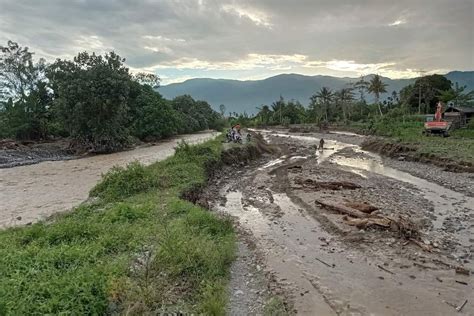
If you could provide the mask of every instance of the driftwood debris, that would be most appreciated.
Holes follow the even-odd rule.
[[[413,238],[409,238],[411,239],[409,240],[418,246],[425,251],[430,252],[433,250],[432,246],[428,245]]]
[[[370,214],[375,211],[379,209],[379,208],[376,207],[365,202],[360,203],[358,202],[348,202],[344,205],[355,209],[356,209],[364,213]]]
[[[326,208],[346,215],[352,217],[352,218],[345,217],[345,222],[349,225],[355,226],[359,228],[362,228],[374,226],[392,230],[407,238],[415,238],[419,236],[419,230],[416,224],[406,217],[399,215],[397,218],[385,216],[380,214],[374,215],[368,214],[354,208],[328,201],[324,201],[320,199],[316,199],[315,202]],[[424,249],[424,250],[431,251],[431,247],[420,242],[414,239],[416,244]]]
[[[341,205],[326,201],[323,201],[319,199],[316,199],[315,202],[321,205],[326,208],[330,209],[334,211],[348,215],[352,217],[359,218],[364,218],[368,217],[368,215],[358,210],[348,207],[344,205]]]
[[[295,183],[305,188],[316,190],[322,190],[326,189],[331,190],[338,190],[347,189],[352,190],[356,189],[361,188],[361,186],[357,184],[351,182],[343,181],[318,181],[310,179],[295,179]]]
[[[333,268],[336,266],[333,264],[331,265],[326,262],[325,262],[322,260],[318,258],[315,258],[316,260],[331,268]]]
[[[463,267],[459,267],[461,266],[455,268],[455,272],[458,274],[461,274],[469,276],[470,275],[470,271],[467,269]]]
[[[468,300],[466,299],[460,306],[456,307],[456,311],[459,312],[461,312],[465,305],[467,304]]]
[[[380,265],[377,265],[378,268],[390,274],[394,275],[395,273],[387,269]]]

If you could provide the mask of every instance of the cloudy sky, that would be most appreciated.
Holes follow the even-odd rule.
[[[199,77],[243,79],[259,79],[282,73],[318,74],[355,77],[363,74],[376,73],[393,78],[415,77],[422,71],[443,73],[452,70],[474,70],[474,0],[257,0],[253,1],[207,0],[0,0],[0,45],[12,40],[29,47],[37,56],[52,60],[56,58],[70,58],[80,51],[104,52],[114,50],[124,57],[132,71],[146,71],[158,74],[164,84]]]

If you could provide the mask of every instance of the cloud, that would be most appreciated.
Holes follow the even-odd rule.
[[[10,39],[30,48],[39,57],[44,57],[51,61],[57,58],[70,58],[85,50],[101,52],[112,50],[125,57],[130,68],[169,76],[169,80],[186,77],[259,78],[284,72],[346,76],[372,72],[404,78],[417,73],[412,69],[439,70],[473,70],[474,41],[473,0],[401,0],[397,1],[353,0],[328,1],[322,0],[201,0],[197,1],[185,0],[69,0],[0,0],[0,46]]]
[[[269,28],[273,27],[267,14],[254,8],[248,8],[242,7],[238,5],[232,4],[227,4],[222,6],[222,10],[228,13],[235,14],[242,18],[246,18],[248,19],[258,26],[263,26]]]
[[[407,22],[407,21],[403,19],[400,19],[396,20],[393,22],[387,25],[390,26],[398,26],[404,24],[408,23]]]

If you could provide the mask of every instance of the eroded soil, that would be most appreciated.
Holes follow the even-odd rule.
[[[270,292],[286,295],[289,305],[295,313],[305,315],[474,315],[474,289],[472,280],[474,241],[474,198],[460,188],[472,187],[472,179],[469,175],[431,172],[422,177],[416,163],[388,160],[360,149],[361,137],[343,134],[303,134],[261,131],[269,143],[281,148],[281,154],[265,157],[243,168],[229,168],[213,182],[207,192],[215,210],[234,217],[238,225],[255,247],[254,252],[263,268],[263,273],[272,280]],[[354,226],[350,224],[359,219],[323,206],[315,201],[351,208],[370,209],[373,213],[367,216],[390,221],[387,226]],[[240,301],[244,302],[246,293],[255,293],[238,281],[242,266],[233,265],[233,284],[239,284]],[[242,303],[231,314],[260,314],[261,310],[253,304]],[[402,221],[412,224],[409,230],[394,229],[394,223]],[[320,137],[326,138],[325,150],[319,151],[315,149]],[[468,300],[460,312],[455,309]],[[249,301],[256,302],[251,295]]]

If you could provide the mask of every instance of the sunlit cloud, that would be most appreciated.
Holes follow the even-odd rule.
[[[263,26],[269,28],[273,27],[271,22],[270,24],[270,19],[266,13],[259,11],[253,8],[246,8],[232,4],[228,4],[223,6],[222,5],[222,10],[228,13],[237,15],[241,18],[246,18],[250,20],[255,24],[259,26]]]
[[[398,19],[393,22],[387,25],[390,26],[398,26],[404,24],[405,24],[408,22],[404,19]]]
[[[169,54],[173,52],[172,49],[169,48],[165,46],[161,47],[156,47],[144,46],[143,48],[150,51],[157,53],[164,53]]]
[[[271,70],[290,69],[294,66],[303,64],[307,57],[299,54],[289,55],[265,54],[257,54],[253,53],[247,55],[245,58],[234,61],[213,62],[192,58],[185,57],[169,62],[167,62],[151,67],[155,69],[171,68],[183,70],[183,69],[204,70],[250,70],[260,68],[265,68]]]
[[[151,35],[145,35],[141,37],[144,39],[157,41],[174,42],[186,42],[186,40],[185,39],[177,38],[169,38],[164,36],[158,35],[155,36]]]
[[[378,63],[360,63],[350,60],[331,60],[327,61],[315,60],[311,60],[307,55],[295,54],[291,55],[263,54],[251,53],[244,58],[233,61],[214,62],[192,58],[181,58],[153,66],[144,68],[144,71],[160,73],[161,70],[168,70],[173,69],[183,71],[258,71],[265,70],[265,73],[298,72],[308,74],[308,70],[316,71],[318,73],[330,73],[334,75],[358,77],[362,75],[377,74],[395,79],[410,78],[417,77],[421,75],[417,69],[403,68],[395,62],[390,61]],[[425,72],[428,74],[435,73],[443,73],[441,68]],[[185,76],[180,76],[178,80],[173,80],[173,82],[180,82]],[[192,76],[186,76],[187,80]],[[257,75],[260,78],[265,76]],[[152,50],[153,46],[148,48]],[[243,77],[246,78],[254,78],[252,77]]]

